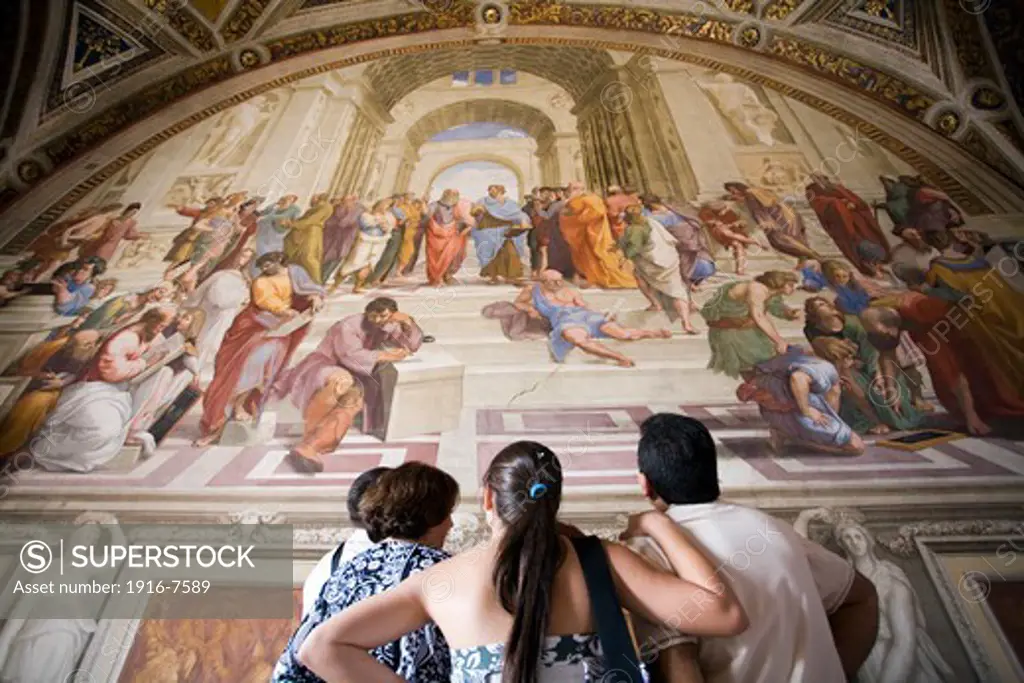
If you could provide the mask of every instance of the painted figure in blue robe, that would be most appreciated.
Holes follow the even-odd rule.
[[[488,195],[474,205],[473,214],[478,224],[471,234],[474,241],[477,256],[481,269],[480,274],[492,285],[501,281],[518,282],[524,277],[523,263],[528,257],[527,231],[533,227],[529,217],[513,199],[506,197],[504,185],[489,185]]]
[[[256,238],[256,259],[268,253],[284,252],[284,241],[289,229],[288,223],[299,218],[302,212],[297,203],[298,197],[294,195],[284,195],[275,204],[260,211],[258,215]],[[256,272],[254,264],[251,269]]]
[[[781,454],[788,446],[845,455],[857,455],[864,451],[864,442],[839,415],[842,387],[839,373],[833,364],[798,346],[790,346],[785,353],[755,366],[753,377],[737,389],[737,396],[744,402],[757,402],[762,417],[770,427],[769,444],[775,453]]]
[[[628,328],[617,322],[614,315],[592,310],[576,290],[566,285],[561,273],[553,270],[545,270],[539,275],[539,283],[524,287],[514,303],[516,308],[527,313],[533,319],[546,319],[550,324],[549,346],[552,358],[557,363],[565,362],[567,355],[574,347],[596,357],[613,360],[621,367],[635,367],[634,360],[596,341],[605,338],[621,341],[632,341],[657,338],[666,339],[671,337],[671,332],[666,329],[655,330]]]
[[[54,297],[54,311],[58,314],[64,316],[75,316],[87,306],[95,291],[94,278],[103,273],[106,268],[106,261],[98,257],[91,257],[86,259],[70,262],[59,267],[54,273],[51,280]]]

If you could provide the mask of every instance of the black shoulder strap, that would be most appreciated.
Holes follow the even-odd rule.
[[[634,645],[618,600],[607,557],[600,539],[594,536],[584,536],[571,539],[581,564],[601,644],[609,671],[616,671],[627,678],[615,678],[635,683],[642,683],[643,678]]]
[[[331,574],[334,574],[340,562],[343,552],[345,543],[343,540],[336,548],[331,558]]]

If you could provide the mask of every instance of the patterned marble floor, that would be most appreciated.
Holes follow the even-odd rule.
[[[214,447],[203,450],[190,446],[195,430],[195,418],[186,418],[152,458],[123,473],[101,472],[83,475],[31,471],[20,473],[13,492],[20,497],[46,492],[96,490],[123,493],[158,492],[184,494],[253,493],[256,499],[272,494],[329,495],[337,498],[359,472],[377,465],[395,465],[412,460],[443,466],[458,477],[465,497],[473,497],[486,464],[502,446],[517,439],[544,441],[561,456],[569,494],[635,494],[635,450],[640,422],[657,411],[678,411],[701,419],[709,426],[721,450],[721,481],[726,491],[765,492],[801,489],[809,486],[875,489],[960,485],[975,487],[1024,484],[1024,442],[997,438],[967,438],[912,453],[871,445],[863,456],[849,457],[796,453],[777,458],[765,446],[766,427],[753,406],[734,405],[648,405],[533,409],[465,409],[457,431],[382,443],[371,437],[353,432],[328,460],[325,472],[312,476],[295,473],[283,460],[301,425],[284,421],[271,442],[257,447]]]

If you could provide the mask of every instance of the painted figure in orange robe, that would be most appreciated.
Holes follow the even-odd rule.
[[[603,199],[597,195],[586,191],[580,181],[569,184],[569,196],[561,212],[559,226],[571,253],[573,263],[578,275],[583,277],[590,285],[606,288],[633,288],[637,287],[635,277],[628,271],[623,258],[614,252],[614,242],[608,220],[607,209]]]
[[[467,200],[460,200],[459,192],[455,190],[445,190],[440,200],[429,207],[427,214],[426,248],[427,258],[427,280],[430,285],[437,286],[444,284],[451,284],[465,257],[469,232],[477,224],[471,214],[471,203]]]
[[[888,243],[870,206],[856,194],[837,181],[833,181],[823,174],[814,173],[810,176],[812,180],[806,188],[806,197],[810,205],[817,215],[823,228],[833,240],[843,255],[861,271],[866,273],[858,251],[858,246],[864,241],[875,243],[885,251],[885,261],[889,258]]]

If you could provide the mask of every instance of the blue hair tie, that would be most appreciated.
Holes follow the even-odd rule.
[[[539,482],[532,485],[529,490],[529,497],[534,500],[538,500],[548,491],[548,487],[544,484]]]

